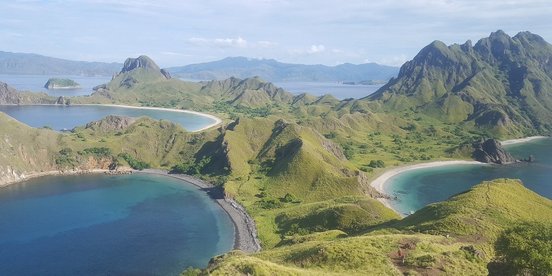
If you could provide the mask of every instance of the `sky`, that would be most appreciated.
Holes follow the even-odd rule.
[[[0,51],[33,53],[74,60],[113,62],[122,62],[128,57],[134,57],[144,54],[150,56],[162,67],[177,66],[212,61],[231,56],[243,56],[253,58],[268,58],[290,63],[337,65],[346,62],[355,64],[373,62],[387,65],[398,66],[414,57],[421,48],[435,40],[440,40],[448,44],[463,43],[467,40],[476,41],[499,29],[512,36],[521,31],[530,31],[552,42],[552,0],[378,0],[314,0],[184,0],[180,1],[158,0],[0,0]]]

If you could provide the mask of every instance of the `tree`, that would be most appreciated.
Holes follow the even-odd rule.
[[[529,274],[532,275],[552,275],[552,223],[533,222],[531,223],[523,223],[505,231],[498,240],[496,244],[496,249],[499,261],[504,267],[508,274],[523,275]]]

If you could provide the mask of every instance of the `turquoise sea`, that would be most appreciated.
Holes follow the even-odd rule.
[[[118,176],[98,175],[70,176],[47,176],[0,188],[0,275],[177,275],[189,266],[205,267],[211,257],[231,250],[234,242],[234,227],[226,212],[202,191],[192,185],[170,177],[140,174]]]
[[[431,203],[445,200],[451,196],[467,190],[474,185],[486,180],[490,180],[498,178],[510,178],[521,179],[526,187],[545,197],[552,199],[552,139],[538,139],[530,142],[510,145],[505,148],[518,159],[525,158],[532,154],[536,159],[535,163],[519,163],[507,165],[455,165],[406,171],[389,179],[390,183],[385,186],[385,190],[389,195],[396,196],[397,200],[391,201],[392,207],[401,213],[407,215]]]
[[[23,105],[19,106],[9,105],[0,105],[0,111],[5,113],[21,122],[34,127],[40,128],[46,126],[56,130],[71,129],[77,126],[84,126],[89,122],[101,119],[109,115],[119,115],[133,117],[147,116],[154,119],[161,120],[159,119],[168,120],[177,123],[189,131],[195,131],[215,122],[212,118],[189,113],[161,110],[129,108],[111,106],[89,105],[73,105],[69,106],[59,105]]]

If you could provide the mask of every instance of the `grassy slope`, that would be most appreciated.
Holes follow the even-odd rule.
[[[0,122],[2,126],[0,130],[0,144],[3,150],[0,154],[0,184],[20,178],[17,176],[44,171],[74,169],[90,169],[97,168],[106,169],[113,160],[117,160],[123,165],[127,164],[118,154],[125,153],[154,167],[167,169],[180,162],[187,161],[195,162],[195,155],[206,142],[216,139],[218,132],[214,131],[195,133],[186,132],[183,128],[176,124],[166,121],[157,121],[147,118],[141,118],[125,129],[98,132],[82,127],[77,128],[71,133],[60,133],[47,129],[36,129],[25,125],[0,112]],[[107,148],[111,151],[107,156],[101,155],[88,154],[84,151],[91,148]],[[64,159],[68,162],[58,163],[61,149],[71,149],[70,153]]]
[[[15,179],[13,173],[19,175],[34,172],[47,171],[53,169],[55,166],[54,154],[59,150],[59,145],[60,135],[53,131],[46,129],[35,129],[22,124],[1,112],[0,114],[0,148],[2,148],[0,155],[0,177],[3,181]]]
[[[247,257],[232,252],[214,261],[207,270],[214,275],[241,274],[252,271],[259,272],[259,275],[284,274],[288,273],[303,275],[329,273],[348,275],[399,275],[406,271],[429,274],[474,275],[487,275],[487,263],[494,257],[493,245],[499,233],[517,223],[552,219],[552,202],[526,189],[519,181],[502,179],[489,182],[485,182],[444,202],[433,204],[400,221],[384,223],[377,229],[360,236],[348,237],[343,233],[328,232],[292,239],[291,244],[272,249]],[[399,247],[406,256],[404,266],[396,254]],[[423,262],[428,259],[432,261]]]
[[[396,216],[377,201],[367,198],[363,200],[351,200],[339,203],[332,199],[350,196],[361,196],[365,193],[358,179],[358,173],[350,163],[344,159],[339,148],[335,147],[334,153],[326,149],[336,145],[310,128],[272,118],[242,118],[225,132],[222,141],[231,171],[225,186],[226,194],[235,197],[246,206],[257,221],[260,236],[264,247],[271,248],[282,241],[282,234],[290,227],[288,221],[297,220],[299,216],[310,213],[315,217],[315,211],[321,208],[341,208],[332,214],[334,220],[347,220],[349,216],[364,225],[382,218],[392,218]],[[292,202],[281,202],[287,193],[293,196]],[[365,217],[359,216],[370,213],[374,215]],[[318,222],[314,222],[309,228],[314,228]],[[278,217],[287,219],[277,221]],[[362,208],[369,204],[371,208]]]

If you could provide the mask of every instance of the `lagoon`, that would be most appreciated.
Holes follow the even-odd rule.
[[[68,106],[62,105],[0,105],[0,111],[5,113],[23,123],[36,128],[49,127],[55,130],[71,129],[77,126],[83,126],[92,121],[99,120],[109,115],[117,115],[133,117],[147,116],[157,120],[168,120],[179,124],[189,131],[196,131],[213,124],[217,123],[216,119],[196,114],[165,110],[161,110],[142,108],[133,108],[118,106],[92,105],[72,105]]]
[[[401,173],[389,179],[384,189],[387,194],[397,197],[397,200],[390,200],[390,205],[401,214],[407,215],[432,203],[445,200],[451,196],[464,191],[483,181],[499,178],[510,178],[521,179],[526,187],[545,197],[552,199],[552,139],[540,139],[529,142],[511,145],[504,147],[518,159],[527,158],[531,153],[536,159],[535,163],[520,163],[508,165],[454,165],[412,170]]]
[[[231,250],[234,242],[234,227],[226,212],[201,190],[180,180],[164,176],[140,174],[118,176],[100,175],[65,176],[47,176],[8,186],[0,189],[0,275],[177,275],[189,266],[205,267],[211,257]]]

